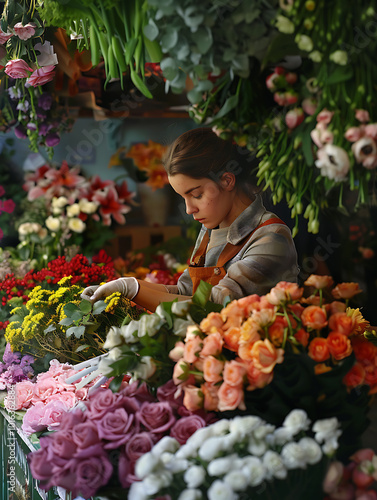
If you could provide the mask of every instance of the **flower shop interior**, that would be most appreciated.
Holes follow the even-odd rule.
[[[310,0],[203,0],[8,0],[0,2],[0,405],[1,472],[0,500],[246,500],[250,499],[377,500],[377,192],[377,83],[377,1],[361,2]],[[191,276],[198,235],[204,227],[189,208],[185,193],[174,191],[165,168],[170,145],[179,137],[200,128],[210,129],[217,141],[228,144],[244,157],[264,206],[282,221],[297,251],[297,282],[279,275],[263,293],[244,292],[220,301],[211,293],[228,271],[215,281],[202,281],[182,300],[162,300],[151,310],[136,301],[143,287],[172,292]],[[217,176],[187,176],[217,184]]]

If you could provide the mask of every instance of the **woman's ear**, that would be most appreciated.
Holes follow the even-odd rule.
[[[225,172],[221,177],[220,182],[220,186],[221,184],[222,188],[228,191],[232,191],[234,189],[235,185],[235,174],[234,174],[230,172]]]

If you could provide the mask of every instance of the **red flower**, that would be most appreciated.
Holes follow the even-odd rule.
[[[114,187],[109,187],[106,191],[100,192],[95,193],[92,200],[98,202],[101,206],[99,211],[103,219],[103,223],[106,225],[111,225],[111,215],[114,219],[114,220],[120,224],[124,224],[126,220],[123,214],[128,213],[131,209],[130,207],[124,204],[119,200],[117,192]]]

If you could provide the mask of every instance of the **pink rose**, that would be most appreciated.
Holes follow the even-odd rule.
[[[243,382],[246,375],[246,368],[244,364],[239,362],[235,360],[231,360],[226,362],[225,364],[223,376],[225,382],[232,386],[240,386]]]
[[[116,408],[120,407],[122,397],[120,393],[113,393],[110,389],[98,388],[95,392],[91,393],[88,400],[86,404],[88,408],[85,413],[87,418],[94,419],[100,419],[107,413],[112,411]]]
[[[90,446],[94,445],[100,442],[100,438],[99,438],[96,424],[90,421],[86,421],[88,422],[83,422],[76,425],[72,428],[72,440],[75,444],[77,446],[81,448],[86,448]]]
[[[154,434],[161,433],[165,432],[172,427],[176,420],[176,419],[173,413],[173,410],[169,403],[163,402],[152,403],[144,402],[141,407],[137,414],[138,421],[147,429]]]
[[[208,334],[203,340],[203,347],[201,352],[201,356],[207,356],[211,355],[215,356],[221,353],[224,341],[221,334],[217,331]]]
[[[40,424],[49,429],[47,430],[55,430],[60,424],[62,417],[62,415],[70,409],[67,406],[63,401],[56,400],[46,403],[44,413],[41,419]]]
[[[184,417],[180,419],[175,423],[170,432],[170,436],[176,439],[181,445],[185,444],[188,438],[197,430],[206,426],[206,423],[204,419],[197,415],[189,415],[191,416]]]
[[[98,436],[110,442],[105,445],[105,448],[114,449],[125,443],[129,439],[134,421],[134,414],[128,414],[124,408],[118,408],[110,412],[105,414],[100,421],[97,421],[97,426]]]
[[[244,410],[246,409],[244,402],[244,395],[243,386],[241,385],[237,387],[231,386],[229,384],[223,383],[220,387],[218,393],[219,402],[218,403],[218,411],[228,411],[237,409]]]
[[[12,78],[16,79],[21,78],[27,78],[28,76],[28,72],[32,72],[33,71],[23,59],[15,59],[8,61],[6,65],[4,70],[6,74]]]
[[[54,484],[53,477],[51,473],[51,467],[52,465],[48,455],[49,451],[48,443],[52,442],[50,437],[45,437],[40,439],[41,449],[28,454],[27,458],[33,478],[41,481],[41,487],[47,490],[51,488]]]
[[[35,70],[26,81],[26,85],[35,87],[43,85],[49,82],[54,79],[55,73],[55,65],[49,65]]]
[[[363,123],[370,121],[369,111],[362,109],[356,109],[355,112],[355,116],[357,120]]]
[[[15,34],[22,40],[27,40],[32,37],[35,33],[36,24],[34,23],[29,23],[23,26],[21,22],[19,22],[15,24],[13,29],[14,33]]]
[[[57,382],[55,378],[51,377],[37,381],[34,386],[34,394],[32,398],[32,403],[35,403],[39,401],[46,401],[51,395],[55,394],[64,390],[63,386]]]
[[[153,434],[146,432],[138,433],[130,437],[126,444],[125,448],[126,454],[131,462],[136,462],[137,459],[144,454],[150,451],[154,445]]]
[[[200,388],[190,384],[184,387],[184,394],[183,405],[190,411],[196,411],[200,409],[203,405],[203,394]]]
[[[0,29],[0,44],[5,44],[8,40],[9,39],[13,36],[13,33],[7,33],[3,32],[1,28]]]
[[[134,382],[124,388],[121,393],[122,395],[133,399],[135,402],[140,403],[147,401],[151,402],[155,400],[154,396],[151,393],[146,383],[139,384],[138,382]]]
[[[181,406],[183,403],[183,395],[177,396],[176,391],[177,393],[177,387],[172,379],[163,385],[158,387],[157,392],[157,399],[161,402],[168,402],[173,408]]]
[[[35,405],[30,407],[26,412],[23,418],[22,429],[25,434],[30,435],[36,432],[41,431],[45,429],[45,425],[41,423],[45,412],[45,405],[42,401],[38,401]]]
[[[71,436],[64,433],[59,430],[59,432],[54,433],[52,437],[49,441],[48,454],[48,460],[51,472],[51,462],[56,458],[70,459],[76,452],[77,446],[73,441]]]
[[[63,402],[66,406],[70,409],[74,407],[77,401],[76,397],[74,392],[68,391],[62,391],[64,392],[54,394],[48,398],[48,401],[55,401],[55,400]]]
[[[100,487],[106,485],[112,476],[113,471],[113,467],[106,455],[95,455],[81,459],[73,458],[66,464],[63,471],[59,476],[59,486],[72,491],[73,498],[80,496],[87,498],[94,496]]]
[[[64,431],[68,433],[69,432],[77,425],[85,421],[86,417],[86,411],[85,413],[80,409],[77,409],[70,411],[62,415],[61,423],[60,424],[59,431],[62,432]]]
[[[357,465],[364,461],[372,461],[373,458],[375,454],[374,450],[370,448],[364,448],[355,452],[350,458],[350,460],[354,461]]]
[[[34,393],[34,386],[35,384],[29,381],[23,381],[15,384],[15,410],[24,409],[28,408],[30,406]]]
[[[124,454],[126,453],[121,452],[119,456],[118,467],[118,478],[121,484],[122,488],[129,488],[133,481],[130,479],[131,473],[131,466],[129,458]]]

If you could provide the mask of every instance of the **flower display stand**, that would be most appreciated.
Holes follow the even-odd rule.
[[[39,488],[38,482],[32,475],[27,460],[28,453],[37,449],[38,445],[30,440],[22,431],[20,427],[20,421],[16,420],[8,413],[4,410],[0,409],[1,458],[2,462],[0,472],[0,499],[15,500],[21,498],[29,500],[73,500],[70,494],[59,488],[59,490],[51,489],[48,493]]]

